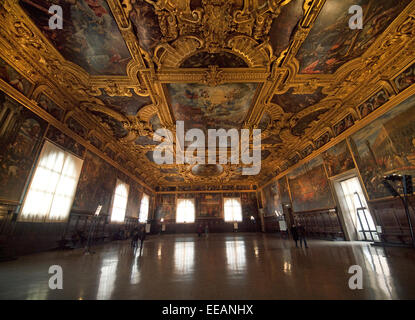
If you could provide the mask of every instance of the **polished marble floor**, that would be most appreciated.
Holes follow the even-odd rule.
[[[84,255],[82,249],[67,251],[54,251],[20,257],[18,260],[0,263],[0,299],[415,299],[415,249],[388,247],[385,252],[382,247],[373,247],[366,243],[356,242],[309,241],[309,249],[296,248],[291,241],[280,239],[276,235],[248,233],[244,234],[210,234],[207,239],[189,235],[165,235],[149,237],[140,256],[132,250],[128,241],[116,242],[94,247],[96,254]],[[363,290],[350,290],[348,283],[351,276],[348,272],[351,265],[360,265],[363,271]],[[60,265],[63,271],[63,290],[49,290],[50,265]]]

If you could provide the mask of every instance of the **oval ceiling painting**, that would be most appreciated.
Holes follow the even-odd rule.
[[[192,173],[197,176],[205,177],[216,176],[220,175],[223,171],[223,167],[221,165],[213,164],[198,164],[192,167]]]

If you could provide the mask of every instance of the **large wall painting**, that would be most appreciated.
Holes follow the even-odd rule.
[[[221,217],[222,205],[222,199],[221,194],[216,194],[208,193],[206,194],[201,194],[197,195],[197,211],[196,213],[197,217],[202,218],[219,218]]]
[[[104,214],[109,214],[112,197],[115,189],[117,174],[117,170],[102,159],[96,155],[90,152],[87,152],[85,158],[79,181],[75,198],[73,208],[78,210],[87,211],[91,213],[95,211],[98,205],[103,205],[101,212]]]
[[[136,182],[129,179],[130,180],[129,189],[129,193],[127,205],[126,216],[139,218],[140,206],[141,208],[142,189]]]
[[[57,104],[44,94],[43,93],[39,95],[38,101],[38,105],[54,117],[59,120],[62,120],[65,112],[62,108],[57,105]]]
[[[327,0],[308,36],[297,54],[297,58],[300,63],[300,73],[307,74],[315,74],[317,73],[328,74],[334,73],[338,68],[347,62],[359,57],[367,50],[411,1],[412,0],[398,0],[394,1],[388,0]],[[363,7],[364,21],[362,30],[357,29],[352,31],[349,27],[349,19],[352,17],[348,13],[349,8],[353,5],[359,5]]]
[[[47,132],[46,137],[57,144],[70,151],[81,158],[83,158],[83,157],[85,153],[85,147],[66,135],[56,128],[52,126],[50,126]]]
[[[251,192],[253,193],[241,193],[241,202],[243,217],[247,220],[249,220],[252,215],[255,218],[259,217],[258,216],[258,209],[256,193]]]
[[[282,204],[279,190],[278,181],[274,181],[267,186],[263,189],[264,203],[265,213],[264,211],[265,216],[272,216],[278,214],[282,214]]]
[[[384,89],[382,89],[371,97],[366,101],[358,107],[360,113],[362,118],[365,117],[373,111],[380,107],[381,106],[389,100],[389,96],[388,95]]]
[[[67,126],[74,132],[80,136],[85,139],[87,139],[87,133],[88,133],[87,129],[76,120],[72,117],[70,117],[67,121]]]
[[[4,93],[0,91],[0,148],[2,151],[0,155],[0,199],[8,200],[17,202],[20,198],[27,179],[41,144],[42,138],[47,126],[46,122],[18,103]]]
[[[64,58],[78,65],[84,69],[89,73],[95,75],[126,75],[126,66],[130,59],[130,54],[115,21],[106,1],[100,0],[76,0],[72,1],[60,0],[20,0],[20,4],[26,11],[36,25],[47,37]],[[48,13],[49,8],[53,3],[61,6],[63,10],[64,28],[52,30],[49,27],[49,20],[50,16]]]
[[[415,83],[415,63],[408,68],[398,76],[394,79],[394,82],[399,92],[400,92],[411,86],[411,85]]]
[[[13,68],[9,65],[2,59],[0,57],[0,79],[2,79],[7,83],[22,93],[26,96],[30,93],[32,86],[32,84],[22,76]]]
[[[371,199],[386,197],[390,195],[383,185],[382,180],[383,176],[394,173],[408,174],[415,175],[415,96],[412,96],[385,114],[351,136],[350,143],[359,169],[369,197]]]
[[[332,177],[352,169],[355,167],[352,157],[348,149],[347,144],[345,140],[343,141],[326,151],[322,153],[322,156],[327,170],[328,176]]]
[[[336,207],[335,205],[327,177],[325,171],[322,158],[318,156],[307,163],[294,170],[288,174],[288,179],[292,197],[293,212],[299,212],[330,208]]]
[[[156,215],[156,219],[159,220],[163,218],[166,220],[171,220],[175,219],[176,207],[176,198],[174,194],[164,194],[166,195],[161,195],[157,196],[157,204]]]
[[[123,124],[122,122],[107,114],[99,111],[91,111],[91,112],[102,125],[111,131],[114,136],[118,139],[125,138],[128,134],[128,130],[124,128]]]
[[[279,178],[278,182],[281,200],[282,203],[285,204],[290,204],[291,202],[288,185],[286,177],[284,177],[280,179]]]
[[[172,109],[176,120],[185,121],[185,128],[198,128],[205,130],[209,128],[215,129],[224,128],[222,129],[238,128],[243,122],[253,102],[258,85],[254,83],[236,83],[220,85],[215,87],[199,84],[190,84],[177,83],[173,84],[167,84]]]

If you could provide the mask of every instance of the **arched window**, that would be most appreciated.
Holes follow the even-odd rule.
[[[41,152],[28,192],[23,205],[20,220],[43,221],[62,221],[67,219],[72,205],[83,162],[81,159],[63,150],[52,143],[46,141]]]
[[[139,218],[139,222],[142,223],[146,223],[148,219],[149,205],[149,197],[147,194],[143,194],[141,201]]]
[[[178,199],[177,201],[177,205],[176,222],[179,223],[191,223],[195,221],[195,210],[194,199]]]
[[[129,185],[118,179],[117,178],[117,182],[115,191],[113,204],[111,217],[111,221],[114,222],[124,222],[124,221],[126,210],[127,203],[128,199]]]
[[[225,221],[232,222],[241,222],[242,220],[242,211],[240,198],[225,198],[224,201],[224,207]]]

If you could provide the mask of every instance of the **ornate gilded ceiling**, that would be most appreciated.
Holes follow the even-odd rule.
[[[91,144],[151,187],[163,185],[222,184],[254,185],[263,183],[311,154],[364,117],[362,106],[370,99],[386,99],[396,91],[392,80],[399,71],[413,62],[415,55],[415,1],[401,0],[106,0],[1,0],[0,57],[37,86],[29,98],[77,135],[81,141]],[[164,126],[174,132],[176,120],[184,120],[187,127],[210,128],[262,128],[262,170],[258,176],[241,176],[241,165],[193,167],[189,165],[157,165],[153,160],[153,152],[157,143],[152,140],[154,131]],[[50,4],[59,4],[63,9],[63,29],[50,30],[48,26]],[[347,11],[351,5],[361,5],[364,13],[363,29],[350,30],[348,22],[351,16]],[[42,99],[46,96],[54,101],[54,108],[46,108]]]

